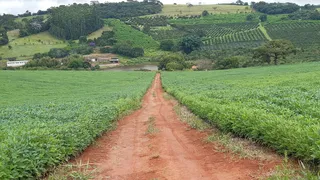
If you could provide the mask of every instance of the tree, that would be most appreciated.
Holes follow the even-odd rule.
[[[177,54],[174,54],[170,55],[166,55],[161,57],[160,60],[158,67],[159,70],[167,70],[171,71],[178,70],[184,70],[182,69],[187,68],[187,65],[184,58],[181,55]]]
[[[261,22],[266,22],[267,20],[267,15],[266,14],[262,14],[262,16],[261,14],[259,18]]]
[[[202,16],[208,16],[209,14],[210,13],[206,10],[205,9],[202,13]]]
[[[5,45],[9,43],[9,40],[7,35],[7,31],[3,28],[0,27],[0,46],[3,45]]]
[[[149,24],[145,24],[143,28],[143,32],[148,34],[150,31],[150,25]]]
[[[243,5],[245,3],[241,0],[237,0],[236,3],[238,5]]]
[[[198,36],[190,35],[192,36],[185,36],[180,43],[181,50],[187,54],[191,53],[191,52],[200,48],[202,44],[202,41],[200,37]]]
[[[87,43],[87,37],[85,36],[81,36],[79,39],[79,44],[83,44]]]
[[[294,53],[296,53],[296,49],[292,43],[293,42],[291,42],[287,40],[274,40],[268,42],[262,46],[254,50],[254,54],[253,58],[260,58],[269,64],[271,63],[273,57],[274,64],[277,65],[280,58],[285,59],[287,55]]]
[[[240,57],[236,56],[231,56],[233,57],[228,57],[221,60],[218,60],[215,65],[216,68],[219,69],[224,69],[239,68],[240,66]]]
[[[253,14],[249,14],[248,16],[247,14],[246,20],[249,21],[253,21],[255,19],[255,15]]]
[[[10,45],[8,47],[10,51],[12,48],[12,46]]]
[[[165,51],[169,51],[173,50],[174,45],[175,45],[173,41],[171,40],[164,40],[162,41],[161,41],[160,45],[160,49]]]

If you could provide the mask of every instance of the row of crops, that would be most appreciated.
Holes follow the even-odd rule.
[[[238,42],[247,41],[265,41],[267,40],[265,36],[260,30],[261,29],[255,29],[253,30],[236,33],[225,35],[220,37],[210,38],[203,41],[204,43],[204,45],[210,45],[224,43]]]
[[[194,33],[200,31],[200,30],[205,32],[206,37],[212,37],[223,36],[228,34],[235,33],[243,31],[246,31],[258,28],[260,24],[256,23],[227,23],[225,24],[207,24],[191,25],[179,26],[180,30],[181,28],[189,32]]]
[[[203,46],[200,48],[203,50],[209,50],[207,51],[214,50],[218,50],[231,49],[244,48],[242,47],[249,48],[253,48],[261,46],[266,41],[251,41],[247,42],[236,42],[226,43],[214,44]]]
[[[121,114],[126,111],[139,107],[141,98],[151,83],[154,75],[153,73],[133,72],[110,73],[104,72],[64,72],[46,71],[24,72],[0,71],[0,89],[1,93],[0,98],[0,180],[13,179],[35,179],[43,174],[47,169],[56,165],[72,156],[80,152],[93,142],[95,138],[111,127],[112,123]]]
[[[320,43],[320,23],[306,22],[292,22],[294,23],[273,24],[269,24],[265,26],[268,32],[272,39],[287,39],[293,42],[296,46],[301,47],[316,45]]]
[[[252,139],[272,148],[281,153],[287,153],[291,156],[318,164],[320,159],[320,83],[320,63],[310,63],[308,64],[290,65],[274,67],[265,67],[206,72],[166,72],[162,73],[162,79],[165,90],[176,97],[180,102],[188,107],[193,113],[206,120],[224,132],[231,132],[238,136]]]

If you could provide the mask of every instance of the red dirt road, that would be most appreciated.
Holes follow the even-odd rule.
[[[130,115],[125,117],[119,121],[117,129],[104,135],[93,145],[86,149],[82,155],[76,159],[78,161],[87,162],[88,160],[97,167],[98,171],[97,179],[105,179],[120,180],[124,179],[145,180],[157,179],[180,180],[210,180],[253,179],[263,176],[274,167],[277,163],[271,162],[245,159],[241,159],[231,154],[216,151],[213,143],[206,143],[203,141],[207,134],[196,130],[190,130],[188,125],[180,121],[173,108],[173,102],[163,99],[163,92],[160,77],[158,73],[153,84],[144,97],[141,109],[136,111]],[[148,127],[150,127],[150,118],[154,120],[154,126],[155,130],[152,134],[148,133]]]

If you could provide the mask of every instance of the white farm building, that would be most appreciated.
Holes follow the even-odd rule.
[[[23,66],[29,62],[30,61],[25,60],[23,61],[7,61],[7,67],[18,67]]]

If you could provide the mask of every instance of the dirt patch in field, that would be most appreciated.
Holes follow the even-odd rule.
[[[191,128],[187,124],[180,121],[174,110],[174,105],[171,101],[163,99],[163,91],[159,74],[157,74],[153,84],[144,97],[141,109],[135,112],[119,121],[117,129],[104,135],[93,145],[86,149],[82,155],[78,157],[75,161],[89,162],[98,168],[98,174],[94,179],[137,179],[141,180],[162,179],[178,180],[185,179],[192,179],[196,180],[203,179],[219,179],[223,180],[238,179],[256,179],[265,176],[273,170],[275,166],[281,163],[280,161],[268,160],[245,159],[237,157],[233,154],[219,151],[216,147],[214,143],[208,143],[203,140],[208,136],[208,132],[201,132]]]

